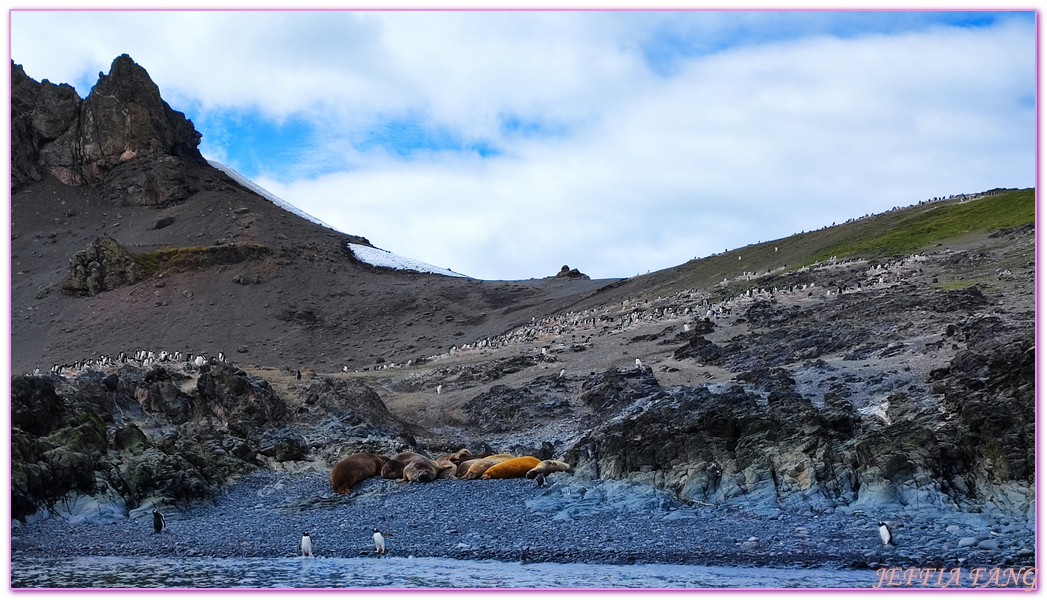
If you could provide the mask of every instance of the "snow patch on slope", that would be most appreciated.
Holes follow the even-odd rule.
[[[404,270],[458,277],[466,277],[466,276],[448,269],[434,266],[427,263],[404,257],[373,247],[350,243],[348,246],[355,256],[362,261],[371,265],[399,270]]]
[[[387,251],[364,245],[349,243],[348,247],[359,260],[374,266],[402,270],[413,271],[458,277],[467,277],[456,272],[413,259],[400,256]],[[267,199],[285,210],[331,230],[343,233],[319,219],[301,210],[268,191],[242,175],[230,167],[219,162],[208,160],[210,165],[228,175],[238,183],[253,192]]]

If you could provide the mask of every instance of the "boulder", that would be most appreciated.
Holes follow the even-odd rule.
[[[213,366],[199,377],[196,388],[198,397],[196,409],[209,416],[211,421],[234,435],[249,439],[284,421],[288,415],[286,402],[272,388],[268,382],[229,365]]]
[[[140,281],[144,276],[143,269],[131,254],[111,237],[96,238],[84,251],[79,252],[71,258],[68,276],[63,286],[63,291],[68,294],[93,296],[101,292],[111,290]]]

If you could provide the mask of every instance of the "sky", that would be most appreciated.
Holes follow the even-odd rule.
[[[117,55],[126,53],[147,70],[169,104],[189,117],[203,137],[200,148],[205,157],[228,165],[271,192],[341,231],[365,237],[380,248],[481,279],[525,279],[552,276],[565,264],[596,278],[627,277],[680,264],[688,260],[937,197],[1002,187],[1031,188],[1036,182],[1036,32],[1034,11],[1002,12],[767,10],[741,11],[649,11],[621,10],[131,11],[10,11],[10,55],[33,79],[72,84],[83,98]]]

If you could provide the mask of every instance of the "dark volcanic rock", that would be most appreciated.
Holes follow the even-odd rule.
[[[481,431],[488,433],[500,433],[512,431],[524,431],[542,423],[549,423],[563,418],[572,412],[571,404],[568,398],[569,390],[556,378],[540,378],[521,388],[512,388],[501,385],[495,385],[487,392],[478,396],[467,403],[464,409]]]
[[[196,386],[200,397],[200,405],[196,409],[212,416],[212,423],[219,427],[239,436],[250,438],[263,428],[267,428],[286,420],[288,411],[285,400],[275,393],[267,381],[250,375],[241,370],[231,366],[222,365],[212,367],[200,375]]]
[[[789,371],[781,368],[769,368],[761,367],[737,375],[735,379],[752,384],[758,387],[769,391],[784,392],[791,391],[795,388],[796,382],[790,375]]]
[[[15,65],[12,60],[12,103],[11,144],[12,187],[17,187],[42,178],[44,172],[50,172],[64,182],[75,185],[81,182],[76,172],[78,153],[77,144],[69,139],[75,136],[81,101],[73,88],[67,84],[55,85],[46,80],[38,83],[28,77],[20,65]],[[62,142],[54,142],[63,136],[67,138]]]
[[[934,391],[945,395],[944,407],[959,416],[955,440],[964,458],[964,466],[993,481],[1029,481],[1034,474],[1035,426],[1035,352],[1033,340],[1008,331],[996,324],[997,337],[980,337],[972,330],[968,350],[958,353],[947,368],[932,373]],[[992,324],[990,318],[975,321],[968,331]]]
[[[148,498],[171,500],[209,498],[231,480],[269,462],[303,461],[319,446],[335,457],[346,448],[384,451],[395,445],[415,445],[408,427],[391,414],[375,392],[361,383],[327,378],[312,381],[305,388],[300,406],[293,412],[267,381],[226,364],[204,365],[198,373],[167,363],[147,369],[128,364],[108,376],[88,369],[73,377],[17,377],[12,379],[12,518],[22,519],[73,491],[121,499],[132,508]],[[116,385],[107,384],[115,375]]]
[[[589,276],[582,273],[576,268],[572,269],[565,265],[564,265],[561,270],[557,273],[556,278],[573,279],[589,279]]]
[[[721,348],[701,335],[694,335],[687,344],[675,350],[673,355],[676,360],[680,360],[686,358],[692,358],[704,363],[716,364],[723,352]]]
[[[201,136],[183,114],[174,110],[161,98],[159,90],[146,71],[125,54],[113,61],[109,75],[103,74],[86,99],[81,101],[73,88],[67,85],[56,86],[45,80],[39,84],[27,76],[21,66],[12,63],[12,187],[40,179],[46,171],[67,185],[101,185],[108,200],[117,205],[164,205],[184,200],[197,191],[187,176],[187,168],[207,164],[197,149]]]
[[[294,412],[294,417],[297,422],[319,424],[328,419],[334,419],[341,423],[354,429],[353,435],[360,437],[371,435],[387,435],[392,436],[407,435],[408,426],[393,415],[388,409],[377,393],[371,388],[358,381],[324,377],[310,381],[303,393],[304,401]]]
[[[652,398],[662,396],[664,392],[657,380],[649,369],[637,367],[626,370],[614,368],[589,376],[583,384],[580,400],[587,406],[598,412],[604,412],[610,410],[619,410],[631,403],[642,398]]]
[[[71,294],[92,295],[135,283],[144,277],[144,272],[133,256],[111,237],[97,238],[86,250],[79,252],[70,259],[69,275],[63,287],[64,291]]]
[[[40,377],[23,377],[12,378],[11,403],[11,412],[12,426],[36,436],[43,435],[55,428],[62,418],[63,405],[55,390],[54,383],[50,378]]]

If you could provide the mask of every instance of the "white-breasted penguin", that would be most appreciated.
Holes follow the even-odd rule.
[[[878,526],[880,537],[884,545],[896,545],[893,539],[893,537],[886,523],[882,521],[878,523]]]
[[[154,533],[159,533],[166,527],[166,522],[164,517],[158,510],[154,509],[152,515],[153,513],[153,523]]]
[[[298,546],[299,552],[303,557],[308,556],[310,557],[313,556],[312,543],[311,539],[307,531],[303,534]]]
[[[385,537],[390,536],[389,534],[384,534],[377,529],[378,528],[373,528],[373,538],[375,546],[375,553],[379,555],[384,555],[386,552]]]

